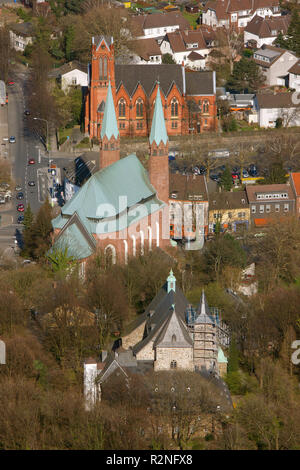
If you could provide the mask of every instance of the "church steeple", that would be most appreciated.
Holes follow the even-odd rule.
[[[154,111],[153,115],[150,135],[149,140],[150,149],[149,170],[149,174],[151,183],[154,187],[156,189],[158,198],[168,204],[169,196],[169,176],[168,153],[168,137],[166,129],[162,103],[159,84],[158,84]]]
[[[114,163],[120,159],[119,148],[120,138],[114,104],[112,93],[111,84],[109,80],[108,90],[107,93],[103,119],[100,136],[100,163],[99,168],[102,169]]]
[[[172,289],[175,293],[176,285],[176,279],[173,273],[172,269],[171,268],[169,275],[167,279],[167,290],[168,294]]]

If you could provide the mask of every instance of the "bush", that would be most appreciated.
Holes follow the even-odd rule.
[[[254,391],[257,387],[257,383],[255,378],[248,375],[240,370],[232,372],[226,374],[225,380],[231,393],[235,395],[244,395],[247,393]]]
[[[88,146],[89,142],[89,138],[88,137],[84,137],[80,142],[80,144],[87,144]]]

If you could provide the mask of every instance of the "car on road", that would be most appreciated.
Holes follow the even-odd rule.
[[[28,184],[28,186],[33,187],[35,186],[35,182],[33,181],[29,181]]]
[[[22,224],[24,221],[24,215],[19,215],[21,216],[18,216],[17,222],[18,224]]]
[[[17,207],[17,211],[22,212],[24,212],[24,204],[18,204]]]
[[[20,200],[24,199],[24,195],[23,192],[19,192],[16,197],[19,201]]]
[[[15,191],[20,192],[18,191],[22,191],[22,187],[17,185],[15,188]]]
[[[7,136],[3,137],[3,141],[9,141],[9,137],[5,137]]]
[[[29,110],[25,110],[24,115],[26,116],[30,115],[30,111]]]
[[[32,158],[33,159],[29,159],[28,164],[30,165],[35,164],[35,160]]]
[[[12,135],[9,139],[9,143],[15,143],[16,142],[16,138],[13,136]]]
[[[15,84],[16,83],[12,80],[11,80],[9,81],[8,82],[9,87],[10,86]]]

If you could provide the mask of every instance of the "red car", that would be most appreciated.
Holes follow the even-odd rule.
[[[17,211],[22,212],[24,211],[24,204],[18,204],[17,207]]]
[[[35,164],[35,160],[34,159],[30,159],[28,162],[28,164],[31,164],[29,165],[34,164]]]
[[[233,172],[232,177],[232,179],[235,180],[239,179],[239,175],[238,174],[234,174]]]
[[[11,81],[8,82],[8,85],[14,85],[15,83],[15,82],[11,80]]]

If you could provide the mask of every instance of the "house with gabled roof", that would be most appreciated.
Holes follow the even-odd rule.
[[[255,15],[244,30],[244,42],[245,46],[249,46],[257,48],[261,48],[263,44],[272,45],[280,32],[285,37],[291,19],[290,15],[279,16],[269,17],[263,17]]]
[[[161,11],[163,12],[154,13],[146,15],[140,15],[132,18],[132,28],[136,35],[136,39],[142,40],[148,38],[154,38],[160,42],[166,33],[172,32],[179,29],[190,29],[190,24],[187,19],[183,16],[181,12],[177,11],[171,12]]]
[[[224,389],[224,384],[221,378],[227,371],[227,359],[224,354],[223,348],[229,345],[229,332],[224,323],[220,320],[218,312],[209,308],[203,290],[200,302],[197,308],[192,307],[177,284],[175,277],[171,269],[166,282],[143,313],[128,327],[128,332],[111,351],[108,355],[104,352],[105,361],[100,364],[95,360],[92,367],[90,361],[86,361],[84,365],[85,373],[85,395],[92,405],[97,389],[99,397],[99,388],[116,369],[126,380],[131,373],[143,374],[150,370],[159,371],[193,371],[217,379]],[[94,380],[95,384],[91,387],[90,375]]]
[[[50,71],[48,76],[50,78],[54,78],[60,83],[62,91],[67,92],[72,87],[78,86],[83,87],[87,87],[87,80],[88,78],[87,67],[83,65],[77,61],[71,61],[57,68]]]
[[[186,71],[184,66],[171,64],[128,65],[120,64],[115,64],[113,39],[102,36],[92,38],[92,62],[89,68],[88,90],[85,99],[85,131],[88,135],[99,139],[105,100],[109,79],[111,84],[114,101],[117,111],[117,118],[120,135],[129,137],[142,136],[148,136],[150,132],[156,94],[156,85],[159,80],[165,122],[168,135],[183,135],[191,133],[198,133],[217,130],[216,89],[216,76],[214,71]],[[202,103],[201,115],[203,119],[199,120],[202,124],[192,129],[189,125],[187,101],[191,99]]]
[[[269,45],[264,44],[261,48],[255,51],[253,55],[253,59],[257,65],[258,65],[265,77],[265,84],[269,86],[279,85],[284,86],[288,86],[289,72],[292,66],[297,63],[298,59],[294,53],[285,49]]]

